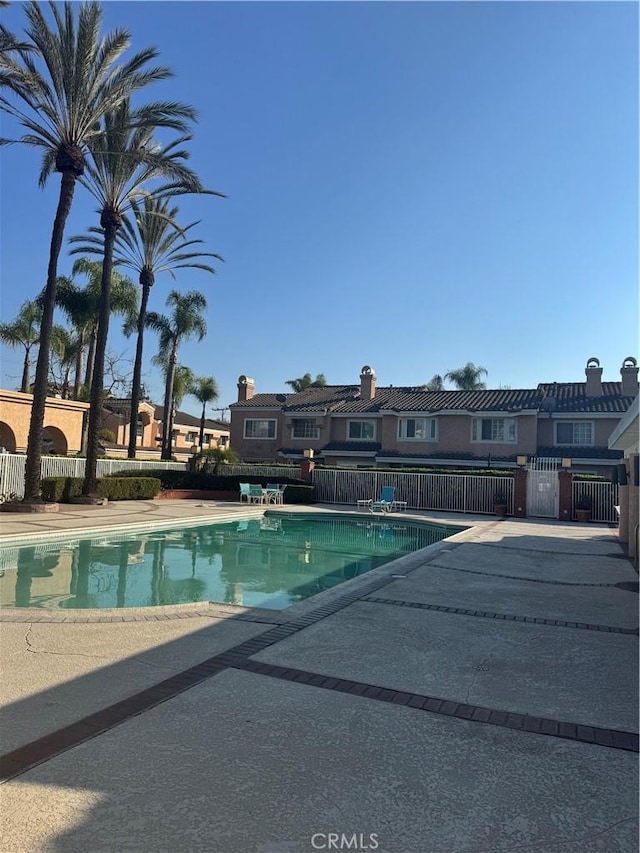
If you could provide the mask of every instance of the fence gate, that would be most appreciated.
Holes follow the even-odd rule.
[[[559,500],[559,486],[558,471],[560,464],[560,459],[551,457],[538,457],[532,459],[528,465],[527,488],[527,515],[537,517],[558,518]]]

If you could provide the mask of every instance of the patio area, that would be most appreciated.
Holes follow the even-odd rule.
[[[394,853],[556,853],[630,853],[637,850],[637,730],[638,577],[608,526],[407,512],[402,517],[469,526],[464,532],[281,611],[209,603],[120,611],[51,612],[7,608],[0,613],[3,662],[0,726],[5,784],[1,788],[3,850],[172,852],[178,850],[218,853],[311,853],[315,850],[366,849]],[[68,538],[71,528],[89,532],[261,514],[265,507],[179,501],[115,503],[103,508],[66,507],[53,516],[3,516],[1,541],[32,539],[51,533]],[[321,506],[313,512],[345,512],[345,507]],[[312,508],[287,506],[271,510],[308,512]]]

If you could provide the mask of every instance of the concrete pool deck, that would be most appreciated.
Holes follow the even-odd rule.
[[[571,853],[630,853],[637,850],[637,576],[609,526],[426,513],[395,515],[469,527],[465,532],[280,612],[206,604],[125,613],[83,612],[83,621],[52,621],[40,610],[4,610],[0,615],[3,653],[0,737],[7,781],[0,789],[3,851],[210,851],[214,853],[307,853],[325,849],[376,849],[385,853]],[[115,504],[102,508],[72,507],[52,516],[3,516],[1,541],[111,529],[247,515],[247,507],[211,502],[158,501]]]

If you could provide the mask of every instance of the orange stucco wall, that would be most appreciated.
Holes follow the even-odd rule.
[[[81,445],[83,418],[89,407],[88,403],[47,397],[44,421],[45,434],[51,436],[54,443],[53,452],[79,453]],[[14,391],[0,390],[0,439],[8,452],[26,452],[32,404],[32,395]],[[10,446],[13,440],[16,447]]]

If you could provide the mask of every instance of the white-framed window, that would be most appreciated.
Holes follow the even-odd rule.
[[[437,418],[401,418],[398,424],[398,438],[402,440],[433,441],[437,440]]]
[[[517,423],[515,419],[511,418],[474,418],[472,422],[472,441],[484,443],[516,443],[517,439]]]
[[[244,424],[244,439],[275,439],[276,435],[276,419],[245,419]]]
[[[564,422],[559,421],[555,423],[555,443],[558,445],[570,445],[593,446],[593,422],[589,421]]]
[[[362,441],[369,440],[375,440],[376,430],[376,426],[375,421],[369,420],[355,420],[348,422],[347,433],[348,440],[358,440]]]
[[[223,435],[222,435],[218,437],[217,442],[218,447],[225,448],[227,447],[228,437],[229,436]]]
[[[314,419],[310,419],[294,418],[292,421],[292,439],[317,439],[319,436],[319,430]]]
[[[187,432],[186,437],[185,439],[187,443],[192,443],[196,441],[196,433],[194,432]]]

